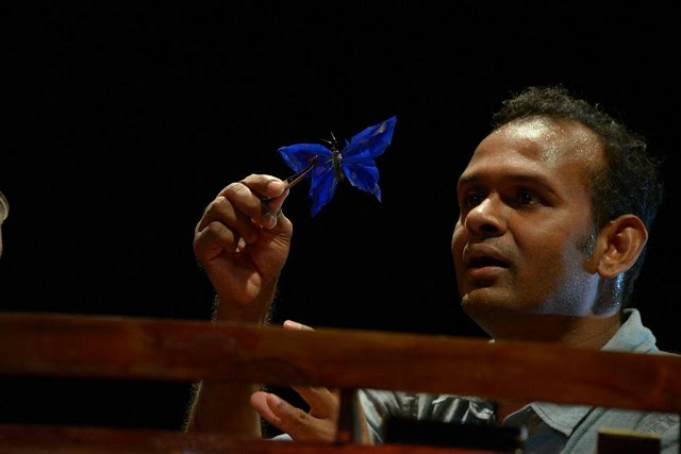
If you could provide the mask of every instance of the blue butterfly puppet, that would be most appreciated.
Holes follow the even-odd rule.
[[[349,141],[345,140],[345,146],[339,152],[335,139],[332,134],[333,141],[328,141],[330,148],[320,144],[310,143],[301,143],[279,148],[279,152],[289,167],[298,173],[287,180],[290,187],[304,177],[311,178],[311,185],[309,195],[313,201],[310,215],[314,216],[333,198],[338,183],[346,179],[354,186],[365,192],[373,194],[380,202],[381,192],[378,183],[379,173],[374,159],[384,153],[391,142],[397,118],[393,117],[369,127],[352,137]]]

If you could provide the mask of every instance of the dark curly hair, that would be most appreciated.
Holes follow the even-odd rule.
[[[627,128],[623,123],[602,110],[598,104],[592,104],[571,94],[562,86],[530,87],[503,102],[501,108],[492,116],[492,128],[497,128],[516,119],[535,117],[546,117],[554,119],[576,121],[586,126],[599,136],[603,144],[606,165],[593,171],[589,176],[590,180],[593,223],[596,232],[611,221],[625,214],[632,214],[640,218],[650,231],[663,197],[663,184],[661,170],[662,160],[648,154],[645,139]],[[635,282],[639,275],[643,264],[646,249],[644,248],[637,261],[625,275],[622,287],[622,308],[630,305]]]

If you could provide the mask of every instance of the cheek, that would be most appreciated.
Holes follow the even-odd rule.
[[[463,234],[463,230],[462,230],[460,222],[457,222],[453,231],[451,241],[451,250],[455,261],[461,256],[464,243]]]
[[[543,277],[542,281],[549,285],[559,285],[566,280],[575,279],[575,274],[582,273],[584,266],[584,261],[587,257],[580,249],[580,241],[584,240],[577,235],[574,229],[552,229],[548,227],[531,230],[532,234],[519,239],[519,245],[528,266],[520,272],[526,271],[535,276],[539,275]],[[547,231],[552,233],[546,235]]]

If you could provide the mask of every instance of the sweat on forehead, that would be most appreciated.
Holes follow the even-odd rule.
[[[587,160],[597,157],[602,164],[602,142],[599,136],[588,127],[576,121],[564,119],[555,119],[547,117],[528,117],[514,120],[501,126],[491,133],[489,137],[503,135],[505,140],[518,145],[520,149],[527,148],[540,151],[542,160],[549,162],[564,159],[570,155],[581,160]]]

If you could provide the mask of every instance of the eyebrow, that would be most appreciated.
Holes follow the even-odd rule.
[[[553,194],[557,194],[552,185],[550,180],[544,176],[535,174],[521,173],[517,173],[515,174],[505,175],[501,178],[504,184],[512,183],[513,184],[526,184],[540,187]],[[463,175],[461,176],[457,185],[457,190],[463,186],[478,185],[484,178],[477,174],[473,174],[469,175]]]

